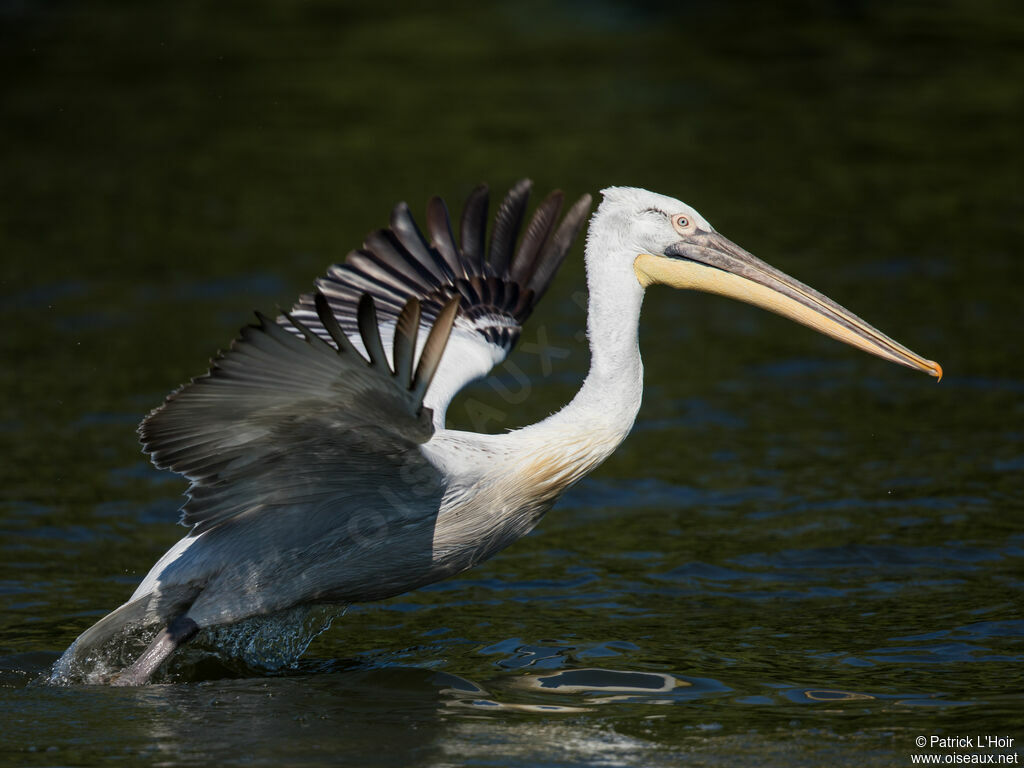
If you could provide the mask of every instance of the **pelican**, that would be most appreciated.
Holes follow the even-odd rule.
[[[505,360],[576,237],[592,205],[588,194],[576,201],[559,222],[564,196],[556,190],[540,204],[523,230],[531,183],[525,179],[512,188],[498,209],[488,238],[488,190],[483,184],[469,195],[455,235],[444,201],[435,197],[428,202],[425,238],[404,203],[394,208],[389,227],[375,231],[280,318],[261,316],[203,374],[174,392],[140,424],[141,443],[156,466],[184,475],[190,482],[181,518],[189,533],[159,559],[128,601],[79,636],[54,669],[85,663],[106,643],[139,627],[156,628],[158,634],[139,656],[101,681],[121,685],[144,684],[174,651],[199,631],[318,604],[345,605],[388,598],[458,574],[486,560],[533,529],[562,493],[604,461],[629,434],[641,404],[643,375],[637,328],[646,290],[656,284],[720,294],[765,308],[881,358],[940,377],[941,368],[888,337],[832,300],[772,267],[721,235],[695,209],[673,198],[636,188],[609,187],[590,222],[585,248],[590,369],[572,402],[539,423],[498,435],[446,429],[446,409],[458,391]]]

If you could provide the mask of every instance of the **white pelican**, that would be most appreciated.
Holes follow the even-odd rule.
[[[675,199],[636,188],[606,188],[587,235],[585,255],[589,303],[590,370],[579,392],[565,408],[536,424],[504,434],[477,434],[445,428],[445,409],[458,391],[502,362],[556,272],[591,206],[589,195],[577,201],[558,225],[563,195],[555,191],[537,209],[516,249],[531,184],[523,180],[503,199],[486,246],[487,187],[476,188],[464,208],[457,243],[443,200],[429,201],[425,239],[404,203],[395,208],[389,228],[376,231],[282,317],[245,328],[230,349],[215,359],[209,372],[174,392],[140,424],[141,440],[156,466],[180,473],[191,481],[181,519],[190,532],[158,561],[129,600],[81,635],[54,668],[67,671],[96,657],[101,646],[142,625],[163,627],[142,655],[107,681],[117,684],[143,684],[175,649],[200,630],[313,604],[347,604],[387,598],[457,574],[485,560],[530,531],[564,491],[601,463],[628,435],[641,403],[643,374],[637,328],[645,291],[654,284],[712,292],[761,306],[875,355],[941,377],[941,367],[897,343],[828,298],[766,264],[719,234],[695,209]]]

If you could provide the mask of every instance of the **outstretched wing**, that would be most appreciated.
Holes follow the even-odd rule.
[[[299,507],[314,509],[325,500],[351,499],[368,477],[396,486],[413,481],[427,466],[417,447],[434,434],[430,414],[422,402],[444,352],[458,306],[454,299],[437,306],[416,365],[416,349],[421,323],[420,300],[408,299],[394,317],[390,366],[380,334],[374,299],[362,296],[355,310],[356,330],[368,360],[357,351],[335,319],[325,295],[317,293],[313,301],[317,329],[326,334],[331,344],[296,317],[285,319],[294,334],[259,314],[259,325],[246,327],[230,349],[214,360],[209,372],[179,389],[141,423],[140,436],[155,465],[183,474],[192,482],[181,521],[197,534],[229,520],[270,508]]]
[[[511,189],[498,209],[489,238],[486,233],[489,195],[486,185],[477,186],[464,206],[456,239],[445,203],[437,196],[427,203],[427,239],[419,230],[406,203],[399,204],[393,211],[390,227],[370,233],[361,249],[350,252],[344,264],[333,266],[317,284],[342,329],[358,347],[357,308],[360,296],[367,293],[376,299],[385,341],[392,335],[402,307],[410,296],[418,298],[422,307],[419,333],[423,337],[449,298],[459,297],[459,309],[447,349],[425,403],[433,410],[434,426],[443,427],[446,408],[457,392],[469,382],[483,376],[505,359],[519,338],[521,328],[550,283],[579,232],[592,202],[588,194],[580,198],[558,224],[563,198],[561,191],[552,192],[537,208],[520,238],[531,188],[530,180],[522,180]],[[324,339],[330,338],[314,305],[314,294],[302,295],[290,314]],[[278,322],[290,325],[284,316]]]

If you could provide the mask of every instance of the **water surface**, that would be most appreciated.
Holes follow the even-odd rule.
[[[134,764],[571,765],[905,765],[919,735],[1003,734],[1023,744],[1024,374],[1020,346],[1024,204],[1019,130],[1024,121],[1024,18],[1013,3],[810,4],[789,18],[747,3],[491,5],[417,9],[269,0],[259,4],[3,4],[0,47],[6,73],[0,119],[2,371],[0,375],[0,765]],[[74,636],[129,595],[152,562],[184,532],[173,524],[185,483],[146,464],[133,433],[138,420],[228,343],[253,310],[285,306],[405,198],[419,212],[429,194],[443,193],[455,207],[479,179],[498,190],[523,175],[576,196],[612,184],[637,184],[688,200],[730,238],[836,299],[948,371],[941,383],[832,343],[776,317],[717,298],[651,290],[641,326],[647,394],[631,439],[597,472],[570,492],[532,535],[464,576],[385,602],[350,607],[294,666],[272,671],[194,654],[176,658],[156,684],[132,691],[37,684]],[[496,431],[541,419],[569,399],[586,371],[581,247],[576,248],[523,336],[549,354],[520,350],[494,381],[478,384],[450,409],[453,424]]]

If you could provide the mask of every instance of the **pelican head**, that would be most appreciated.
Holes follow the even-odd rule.
[[[764,262],[720,234],[692,207],[678,200],[641,189],[617,187],[605,190],[600,212],[617,234],[621,252],[626,251],[633,260],[633,271],[642,288],[657,284],[718,294],[747,302],[786,317],[869,353],[940,378],[943,372],[938,363],[923,358],[879,331],[834,301]]]

